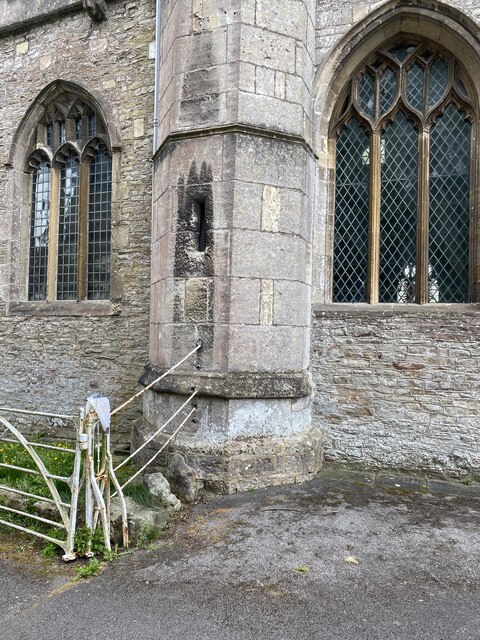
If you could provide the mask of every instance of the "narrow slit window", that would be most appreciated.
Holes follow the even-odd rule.
[[[198,227],[198,252],[205,252],[207,244],[207,228],[206,205],[206,200],[200,200],[195,202],[195,208],[197,213]]]

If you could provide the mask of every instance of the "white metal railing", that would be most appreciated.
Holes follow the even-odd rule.
[[[139,454],[147,445],[164,432],[166,428],[186,407],[194,399],[198,392],[193,386],[192,393],[170,418],[168,419],[131,454],[114,468],[114,473]],[[149,467],[172,441],[196,411],[196,405],[192,405],[193,407],[178,426],[162,445],[150,458],[146,463],[121,485],[120,489],[121,491]],[[143,394],[169,375],[174,371],[203,347],[203,340],[198,340],[194,349],[173,366],[154,380],[142,390],[111,413],[112,416],[128,405],[132,401]],[[113,498],[120,492],[118,489],[112,496]]]
[[[78,506],[80,490],[85,487],[85,525],[90,532],[87,555],[93,555],[91,551],[93,535],[100,522],[103,532],[106,550],[111,551],[111,498],[118,496],[121,505],[123,544],[127,549],[129,543],[127,509],[123,489],[145,471],[174,439],[196,411],[196,405],[192,403],[198,391],[193,387],[190,395],[168,420],[151,435],[132,453],[114,468],[111,450],[110,419],[169,375],[202,348],[203,344],[200,339],[186,356],[144,388],[111,412],[108,398],[100,394],[92,394],[77,416],[28,410],[9,407],[0,407],[0,412],[62,419],[74,423],[76,432],[75,449],[28,440],[9,420],[0,416],[0,429],[4,428],[0,442],[18,444],[27,452],[34,463],[35,468],[23,467],[6,462],[0,463],[0,468],[5,468],[22,473],[40,476],[48,488],[51,497],[41,496],[7,484],[0,484],[0,489],[14,494],[54,505],[60,518],[60,522],[0,503],[0,510],[15,516],[20,516],[66,531],[66,539],[59,539],[11,521],[0,519],[0,524],[40,537],[61,547],[64,551],[63,560],[68,561],[76,558],[74,546],[78,515]],[[161,434],[191,402],[192,408],[149,460],[120,485],[116,472],[137,456],[146,446]],[[36,452],[37,448],[56,451],[60,454],[74,454],[71,476],[60,476],[49,472],[40,456]],[[69,503],[61,499],[55,482],[63,482],[69,486],[71,498]]]
[[[74,540],[76,525],[82,451],[85,443],[81,419],[77,422],[75,450],[62,447],[29,441],[11,422],[0,416],[0,424],[4,429],[0,437],[0,442],[19,444],[29,455],[35,465],[35,469],[20,466],[8,463],[0,463],[0,468],[10,469],[18,472],[42,477],[52,497],[47,497],[31,493],[15,487],[11,487],[6,484],[1,484],[0,489],[41,502],[55,505],[61,522],[56,521],[25,511],[0,504],[1,511],[46,524],[66,531],[66,539],[57,539],[44,533],[10,521],[0,519],[0,524],[37,536],[60,546],[64,552],[63,560],[70,560],[75,558],[74,547]],[[44,448],[57,451],[59,455],[69,453],[74,455],[71,475],[67,477],[53,474],[49,472],[40,456],[36,453],[36,448]],[[55,481],[63,482],[69,486],[71,494],[71,499],[68,504],[62,500],[56,485]],[[14,413],[45,416],[45,412],[35,412],[6,407],[2,407],[0,411]],[[48,414],[49,417],[62,417],[63,419],[74,420],[73,416],[61,416],[57,414]]]

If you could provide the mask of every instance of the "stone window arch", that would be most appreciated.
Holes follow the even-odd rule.
[[[112,150],[106,126],[100,113],[84,98],[68,91],[59,94],[47,104],[37,121],[36,130],[30,142],[30,152],[27,159],[27,171],[30,175],[30,226],[28,280],[28,301],[59,301],[108,300],[110,296],[110,271],[112,190]]]
[[[335,199],[332,302],[407,303],[466,303],[475,301],[476,201],[476,176],[473,168],[477,159],[474,130],[478,119],[478,107],[472,83],[462,63],[440,46],[419,38],[404,37],[389,41],[362,62],[338,101],[332,120],[331,137],[336,141],[335,162]]]

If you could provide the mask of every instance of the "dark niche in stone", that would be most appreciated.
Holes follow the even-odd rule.
[[[106,20],[107,16],[107,11],[106,4],[105,0],[83,0],[83,6],[86,11],[93,21],[98,22]]]

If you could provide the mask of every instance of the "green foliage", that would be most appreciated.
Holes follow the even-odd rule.
[[[82,557],[86,555],[89,551],[89,545],[91,537],[91,532],[90,528],[86,527],[78,527],[75,534],[74,539],[74,548],[77,554]]]
[[[147,524],[143,527],[138,539],[138,547],[144,548],[149,546],[156,541],[159,536],[161,532],[160,528],[154,525]]]
[[[135,484],[129,485],[125,487],[124,494],[129,497],[138,505],[147,509],[154,509],[163,506],[162,499],[150,493],[149,489],[142,483]]]
[[[90,528],[85,526],[77,528],[74,539],[74,547],[77,554],[82,557],[91,552],[96,556],[102,556],[106,560],[111,560],[114,556],[113,552],[107,550],[106,548],[104,535],[101,527],[97,527],[92,536]]]
[[[47,542],[43,547],[41,553],[44,558],[49,559],[56,557],[59,551],[59,546],[51,542]]]
[[[25,473],[17,470],[1,467],[0,472],[0,482],[15,488],[44,497],[50,497],[50,491],[42,477]],[[74,458],[74,454],[67,451],[63,452],[59,449],[72,448],[70,443],[55,443],[59,450],[37,448],[36,452],[45,465],[50,474],[67,477],[72,474]],[[0,463],[9,464],[33,470],[38,470],[35,463],[26,449],[21,444],[0,442]],[[70,498],[70,489],[64,482],[54,481],[62,498],[68,502]],[[32,441],[41,440],[38,438],[32,438]]]
[[[100,570],[102,566],[98,559],[92,557],[87,564],[81,566],[76,569],[76,574],[78,579],[86,579],[90,577],[95,576]]]

